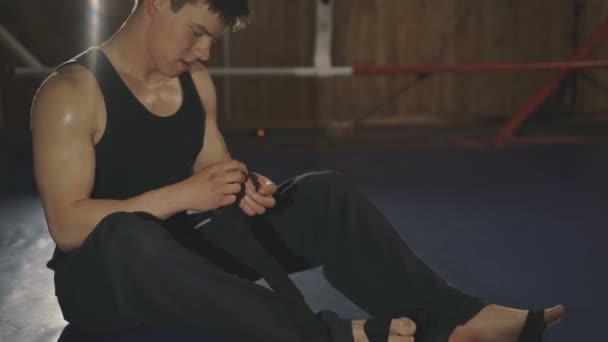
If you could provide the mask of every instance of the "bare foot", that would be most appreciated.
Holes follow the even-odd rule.
[[[523,327],[528,311],[515,309],[496,305],[488,305],[463,326],[457,327],[450,336],[449,342],[516,342]],[[565,309],[563,305],[559,305],[544,310],[545,324],[550,327],[560,322],[564,315]]]
[[[397,319],[393,319],[390,326],[388,342],[414,342],[414,336],[416,329],[415,323],[411,320],[406,318],[401,318]],[[354,339],[355,342],[369,342],[364,330],[363,326],[366,321],[364,320],[357,320],[352,322],[352,326]]]

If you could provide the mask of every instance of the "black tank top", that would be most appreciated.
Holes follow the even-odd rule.
[[[192,167],[203,143],[205,123],[205,113],[190,73],[184,73],[178,77],[182,92],[182,103],[176,113],[170,116],[162,117],[153,114],[136,98],[121,78],[103,51],[97,48],[91,48],[72,59],[60,65],[58,69],[68,64],[77,63],[91,71],[98,82],[106,107],[106,126],[102,137],[95,147],[95,156],[96,160],[94,186],[91,197],[95,199],[125,199],[184,180],[192,174]],[[64,253],[56,248],[52,259],[47,265],[54,270],[56,263]]]
[[[136,98],[121,78],[103,51],[97,48],[91,48],[67,63],[75,62],[90,70],[96,78],[104,98],[107,116],[106,127],[102,137],[95,147],[96,166],[95,171],[95,181],[91,198],[100,199],[125,199],[184,180],[191,175],[194,162],[202,146],[205,121],[203,107],[190,73],[183,73],[179,78],[183,97],[181,106],[175,114],[165,117],[154,115]]]

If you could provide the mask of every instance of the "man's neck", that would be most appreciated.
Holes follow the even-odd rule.
[[[149,21],[141,15],[134,12],[126,21],[116,34],[107,41],[101,45],[102,50],[106,53],[119,73],[144,84],[151,86],[168,81],[170,78],[162,74],[154,64],[147,47],[148,36],[146,34]]]

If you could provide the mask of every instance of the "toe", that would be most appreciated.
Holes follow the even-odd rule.
[[[394,319],[391,321],[390,330],[391,333],[403,336],[413,336],[416,331],[416,326],[414,322],[410,319],[404,317],[402,318]]]
[[[413,336],[400,336],[392,335],[390,336],[389,337],[388,342],[413,342],[415,341]]]
[[[556,305],[555,307],[549,308],[544,311],[544,315],[545,323],[547,326],[551,326],[558,323],[564,317],[565,313],[565,307],[562,305]]]

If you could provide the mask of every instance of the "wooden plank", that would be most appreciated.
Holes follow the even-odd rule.
[[[333,60],[335,65],[391,65],[440,63],[445,64],[558,60],[567,58],[574,51],[571,41],[574,0],[505,1],[501,0],[438,0],[420,1],[398,0],[335,0]],[[236,78],[231,81],[232,105],[232,121],[226,124],[240,127],[266,125],[274,127],[312,125],[339,120],[350,120],[358,117],[413,81],[414,76],[397,76],[344,79],[314,79]],[[417,84],[374,116],[376,122],[422,122],[445,123],[506,118],[522,104],[553,72],[513,72],[490,74],[438,75]],[[285,1],[252,1],[254,16],[250,27],[231,36],[231,65],[247,67],[312,65],[314,39],[315,1],[303,0]],[[55,65],[88,47],[87,0],[56,2],[40,0],[23,0],[0,3],[0,20],[46,64]],[[123,0],[103,0],[101,14],[103,18],[102,39],[106,38],[118,28],[131,9],[132,2]],[[608,3],[604,0],[584,0],[582,40],[608,18]],[[608,113],[608,97],[584,82],[580,82],[581,102],[579,109],[581,113]],[[223,66],[222,42],[213,48],[211,66]],[[589,72],[602,83],[608,84],[608,70],[596,70]],[[608,58],[608,45],[594,53],[594,58]],[[222,79],[217,79],[219,94],[222,100]],[[445,50],[441,59],[433,61],[443,46]],[[459,17],[465,18],[457,25]]]
[[[579,104],[576,115],[585,118],[604,121],[608,120],[608,93],[598,90],[595,86],[584,80],[578,79],[579,99]],[[588,0],[584,2],[584,8],[582,13],[583,23],[582,31],[583,39],[589,35],[603,23],[608,20],[608,3],[604,0]],[[588,70],[587,73],[601,85],[608,90],[608,69],[602,69],[600,70]],[[602,46],[591,54],[591,58],[599,58],[608,59],[608,43],[604,43]]]
[[[312,65],[314,40],[314,31],[315,1],[288,1],[273,0],[252,2],[254,15],[251,25],[244,31],[238,32],[231,37],[231,62],[233,67],[278,66],[291,66]],[[300,79],[248,78],[244,79],[236,78],[231,81],[232,111],[233,125],[242,126],[245,122],[255,127],[255,122],[285,122],[307,120],[316,121],[316,112],[317,94],[314,79]]]

